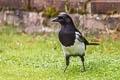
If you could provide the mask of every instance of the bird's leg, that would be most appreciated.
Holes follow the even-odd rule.
[[[81,59],[83,66],[83,72],[85,72],[85,68],[84,61],[84,56],[80,56],[81,58]]]
[[[66,58],[66,66],[64,70],[64,72],[65,72],[69,64],[69,56],[64,57]]]

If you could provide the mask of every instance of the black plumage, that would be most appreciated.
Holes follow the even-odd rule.
[[[83,64],[83,71],[85,71],[84,60],[86,45],[100,45],[96,43],[90,43],[84,38],[80,32],[75,26],[71,17],[67,14],[61,14],[59,15],[51,21],[55,22],[59,22],[61,25],[61,29],[58,36],[59,36],[59,40],[62,46],[65,58],[66,58],[66,66],[64,70],[64,72],[65,72],[69,64],[69,58],[72,56],[78,56],[80,57]]]

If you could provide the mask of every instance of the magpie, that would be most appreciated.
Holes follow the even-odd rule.
[[[64,70],[64,72],[65,72],[69,64],[69,60],[71,56],[79,56],[81,59],[83,66],[83,72],[85,72],[84,57],[85,55],[86,45],[100,45],[97,43],[90,43],[83,37],[81,33],[75,26],[72,19],[68,14],[64,13],[65,14],[59,14],[56,18],[52,19],[52,22],[57,22],[61,24],[61,29],[58,36],[59,38],[59,40],[61,44],[62,48],[65,58],[66,62],[66,66]]]

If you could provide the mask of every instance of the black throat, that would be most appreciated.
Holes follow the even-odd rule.
[[[63,45],[67,47],[68,46],[72,46],[74,44],[75,40],[75,33],[76,29],[73,23],[68,23],[70,24],[63,24],[61,25],[61,29],[59,33],[59,40],[61,43]]]

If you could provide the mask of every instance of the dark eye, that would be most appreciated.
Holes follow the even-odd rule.
[[[59,16],[59,19],[63,19],[63,17]]]

